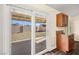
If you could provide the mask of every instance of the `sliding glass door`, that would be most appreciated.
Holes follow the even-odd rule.
[[[46,19],[44,15],[42,17],[41,13],[40,15],[36,15],[36,12],[34,11],[29,10],[18,7],[11,7],[11,38],[12,36],[11,41],[11,54],[14,55],[27,55],[36,54],[40,54],[40,52],[44,52],[42,51],[46,50],[46,43],[47,45],[46,40]]]
[[[39,16],[35,16],[35,54],[37,54],[45,50],[46,48],[46,21],[45,17],[41,16],[37,15]]]
[[[29,15],[26,11],[26,10],[19,9],[21,10],[17,9],[12,9],[11,14],[11,23],[12,27],[11,25],[12,29],[12,33],[11,46],[11,54],[14,55],[31,55],[31,26],[32,24],[31,19],[31,15]],[[25,12],[24,13],[24,11],[25,11]]]

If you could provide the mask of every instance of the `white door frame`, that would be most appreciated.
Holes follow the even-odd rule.
[[[9,56],[11,53],[11,43],[10,45],[11,41],[10,38],[11,40],[11,34],[10,36],[11,31],[11,27],[10,23],[11,25],[10,18],[11,18],[10,15],[10,10],[9,6],[5,5],[2,5],[3,9],[3,20],[2,18],[3,22],[3,54],[6,55],[8,54]]]
[[[46,38],[45,36],[46,40],[45,38],[46,42],[46,49],[37,53],[36,54],[36,55],[40,55],[43,54],[48,51],[47,48],[47,15],[43,13],[35,11],[37,12],[33,13],[36,14],[34,16],[40,16],[41,18],[41,16],[45,18],[46,20]],[[36,29],[35,28],[35,32],[34,35],[36,33]],[[34,22],[35,24],[35,20],[34,18]],[[36,39],[35,37],[34,41]],[[37,14],[38,14],[39,15],[37,15]],[[35,41],[34,42],[35,44]],[[35,47],[34,46],[34,48],[35,48]]]
[[[10,8],[10,5],[4,5],[4,23],[6,24],[4,25],[4,35],[5,37],[4,37],[4,46],[3,46],[3,49],[4,49],[4,54],[11,54],[11,8]],[[37,12],[35,10],[34,11],[32,10],[32,12],[31,12],[32,14],[31,15],[32,15],[32,26],[31,27],[33,28],[31,30],[32,30],[32,37],[31,37],[32,39],[31,39],[31,53],[33,55],[35,54],[35,35],[34,34],[35,34],[35,31],[34,30],[35,30],[35,13]],[[48,45],[47,41],[49,41],[47,40],[47,36],[46,36],[46,49],[44,51],[42,51],[36,54],[37,55],[37,54],[42,54],[48,51],[47,45]],[[7,34],[9,34],[7,35]],[[11,6],[12,7],[12,6]],[[47,29],[47,28],[46,28]],[[47,32],[47,31],[46,32]],[[47,35],[47,34],[46,35]]]
[[[19,10],[24,12],[31,16],[31,20],[32,18],[31,23],[32,21],[31,30],[31,34],[32,32],[31,37],[31,54],[33,55],[35,50],[34,49],[34,45],[35,47],[34,42],[34,12],[30,10],[25,9],[17,6],[12,5],[8,7],[11,9],[9,10],[14,9]],[[11,11],[10,12],[11,14]],[[10,14],[10,16],[11,16],[11,15]],[[11,24],[10,23],[10,25],[11,25]],[[12,35],[12,34],[11,33],[11,35]]]

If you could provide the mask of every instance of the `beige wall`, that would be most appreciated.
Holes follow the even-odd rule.
[[[58,13],[59,11],[46,5],[42,4],[25,4],[27,5],[24,4],[20,5],[22,4],[18,5],[19,6],[21,6],[27,9],[29,8],[30,9],[39,11],[44,12],[46,12],[52,14]]]
[[[0,5],[0,54],[4,53],[3,52],[3,25],[2,22],[3,24],[2,18],[3,20],[3,11],[2,13],[3,9],[2,5]]]
[[[78,15],[74,17],[72,17],[72,29],[75,36],[75,40],[78,41],[79,41],[79,15]]]

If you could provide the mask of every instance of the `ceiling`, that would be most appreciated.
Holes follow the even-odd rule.
[[[59,11],[67,14],[73,17],[74,16],[75,16],[79,15],[79,4],[48,4],[48,6],[54,8]]]

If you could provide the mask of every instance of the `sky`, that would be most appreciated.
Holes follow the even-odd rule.
[[[12,24],[16,24],[23,25],[31,25],[31,22],[27,21],[23,21],[17,20],[12,20]],[[36,26],[40,26],[41,25],[45,23],[36,23]]]

